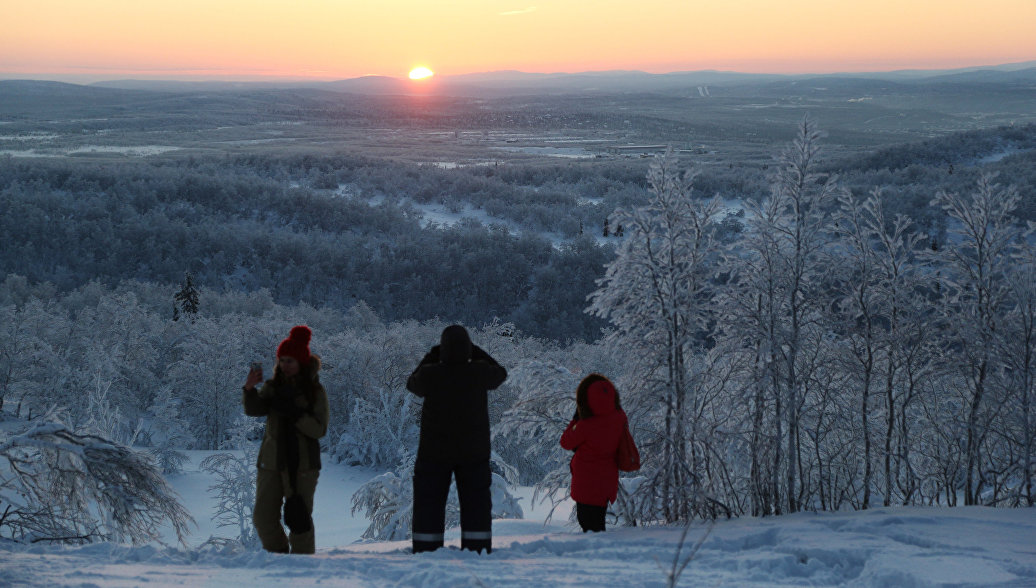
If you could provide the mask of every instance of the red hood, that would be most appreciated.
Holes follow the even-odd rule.
[[[616,391],[612,384],[606,380],[601,380],[591,384],[587,390],[587,397],[589,406],[594,416],[603,416],[616,411],[615,405]]]

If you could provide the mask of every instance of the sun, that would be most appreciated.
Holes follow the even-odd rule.
[[[433,76],[434,72],[428,68],[423,66],[412,69],[409,73],[409,78],[413,80],[420,80],[428,78]]]

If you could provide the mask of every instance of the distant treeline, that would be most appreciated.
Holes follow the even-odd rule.
[[[503,228],[462,221],[453,227],[422,229],[413,208],[391,198],[371,207],[365,200],[345,198],[278,180],[276,171],[294,174],[307,171],[303,165],[264,168],[245,162],[179,162],[96,166],[73,162],[5,159],[0,165],[0,233],[3,243],[0,267],[5,274],[20,274],[35,282],[50,282],[63,292],[96,278],[111,283],[130,278],[176,285],[189,270],[200,284],[211,288],[250,291],[267,288],[278,302],[349,308],[361,299],[391,319],[438,316],[474,323],[487,316],[515,322],[528,332],[559,339],[595,337],[603,323],[584,314],[585,299],[612,253],[589,238],[575,236],[558,247],[532,230],[516,235]],[[411,185],[407,193],[420,192],[420,181],[407,182],[402,166],[372,164],[342,173],[368,194],[383,194],[399,185]]]
[[[646,160],[593,160],[544,165],[511,164],[440,169],[353,155],[242,156],[234,158],[175,158],[100,164],[83,160],[0,158],[0,270],[68,291],[96,278],[109,283],[130,279],[169,284],[171,290],[189,270],[201,287],[248,292],[266,288],[279,304],[306,303],[345,309],[363,300],[387,320],[438,317],[477,324],[496,317],[533,336],[590,341],[599,336],[603,321],[585,314],[586,298],[614,255],[615,238],[602,239],[604,223],[618,210],[637,207],[647,201]],[[1017,186],[1022,199],[1015,213],[1020,220],[1036,220],[1036,125],[961,133],[826,164],[826,171],[839,174],[842,184],[861,197],[882,186],[888,212],[908,215],[936,241],[942,237],[944,216],[928,205],[936,191],[969,192],[981,172],[997,172],[999,182]],[[695,196],[718,196],[733,204],[766,196],[774,166],[731,160],[727,165],[704,166],[695,180]],[[418,206],[435,205],[450,211],[478,211],[501,223],[489,227],[471,218],[448,227],[423,225]],[[742,223],[732,214],[723,230],[738,232]]]

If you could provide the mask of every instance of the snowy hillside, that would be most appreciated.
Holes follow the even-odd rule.
[[[367,522],[349,514],[351,493],[376,472],[334,465],[324,467],[316,500],[318,554],[311,556],[274,555],[259,551],[245,553],[200,546],[210,535],[231,534],[211,523],[212,500],[206,490],[213,478],[196,467],[206,452],[193,452],[185,473],[169,479],[200,524],[187,551],[154,545],[139,547],[105,544],[74,547],[0,545],[0,586],[312,586],[666,586],[666,574],[680,548],[681,528],[617,528],[600,535],[583,535],[565,525],[570,505],[561,505],[550,525],[544,525],[545,507],[528,505],[529,489],[520,489],[526,520],[494,521],[494,552],[488,556],[459,551],[457,530],[447,533],[447,549],[415,556],[409,553],[409,542],[356,543]],[[946,508],[903,507],[844,513],[804,513],[778,518],[720,520],[712,530],[699,523],[690,529],[680,555],[686,556],[698,540],[709,533],[676,585],[686,586],[1036,586],[1036,509]]]

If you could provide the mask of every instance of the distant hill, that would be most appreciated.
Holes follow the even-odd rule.
[[[690,92],[701,86],[738,86],[809,83],[846,88],[854,85],[857,90],[875,87],[874,82],[893,82],[904,84],[976,83],[1009,84],[1036,84],[1036,61],[1012,64],[947,70],[902,70],[883,72],[781,75],[708,70],[675,72],[658,74],[623,70],[564,73],[529,73],[510,70],[437,77],[417,82],[404,78],[384,76],[369,76],[325,82],[293,81],[261,82],[205,81],[119,80],[94,83],[92,87],[112,89],[187,92],[245,91],[267,89],[314,89],[368,95],[415,95],[426,94],[468,97],[497,97],[518,94],[651,93]]]
[[[20,98],[35,101],[59,101],[63,102],[69,99],[92,100],[108,103],[121,100],[133,100],[141,95],[131,89],[116,87],[107,87],[92,85],[83,85],[52,81],[28,80],[0,80],[0,97],[7,99],[13,99]]]
[[[23,115],[30,115],[70,110],[84,112],[94,108],[120,108],[154,99],[161,94],[120,88],[109,88],[48,81],[24,80],[0,80],[0,113]]]
[[[1036,65],[1028,68],[1008,71],[989,69],[970,71],[939,75],[924,80],[925,83],[990,83],[1013,84],[1036,84]]]

